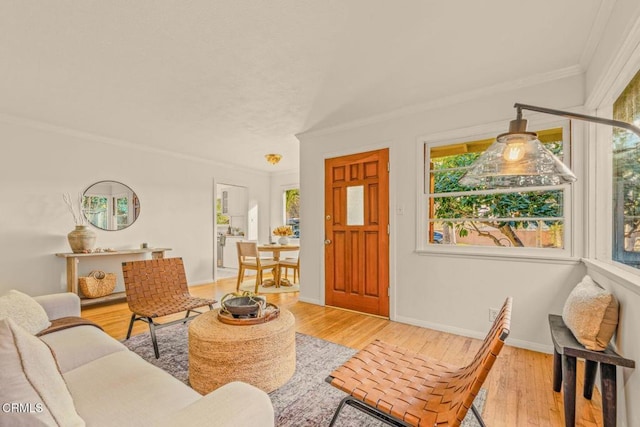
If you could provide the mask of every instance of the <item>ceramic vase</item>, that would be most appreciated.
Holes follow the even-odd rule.
[[[282,237],[279,237],[278,242],[280,245],[288,245],[289,241],[288,237],[284,236],[280,236]]]
[[[86,225],[76,225],[74,230],[67,235],[70,246],[73,253],[85,253],[90,252],[94,249],[96,238],[96,233],[92,230]]]

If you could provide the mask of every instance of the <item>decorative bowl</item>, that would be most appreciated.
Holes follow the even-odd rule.
[[[247,317],[257,317],[265,305],[265,300],[263,297],[249,296],[240,296],[226,299],[221,302],[222,309],[230,313],[234,318]]]

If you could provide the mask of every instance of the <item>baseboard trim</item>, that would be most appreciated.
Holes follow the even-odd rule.
[[[298,296],[298,301],[312,304],[322,306],[324,306],[324,303],[323,303],[319,300],[315,298],[308,298],[304,297],[301,295]]]
[[[478,331],[465,329],[437,323],[429,322],[413,318],[402,316],[397,316],[395,321],[402,323],[413,325],[448,333],[483,340],[487,333]],[[507,345],[514,347],[530,350],[547,354],[553,354],[553,346],[519,339],[507,338]]]

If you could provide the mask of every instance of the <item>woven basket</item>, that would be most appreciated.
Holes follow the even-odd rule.
[[[80,277],[78,278],[80,290],[82,291],[83,295],[89,298],[96,298],[105,296],[113,292],[116,284],[116,275],[113,273],[105,273],[104,271],[96,270],[95,271],[91,271],[87,277]]]

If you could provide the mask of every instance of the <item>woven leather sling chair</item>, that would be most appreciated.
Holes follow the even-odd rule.
[[[482,426],[486,426],[473,402],[496,359],[509,333],[512,302],[511,296],[505,302],[499,314],[476,355],[468,365],[459,368],[442,363],[377,340],[368,345],[329,376],[326,382],[349,394],[338,406],[330,425],[334,425],[342,408],[346,405],[354,407],[390,425],[401,426],[458,427],[470,408]]]
[[[196,316],[190,316],[192,312],[202,314],[195,309],[208,306],[210,310],[217,301],[213,299],[200,298],[191,296],[188,289],[182,258],[162,258],[142,261],[123,262],[122,266],[127,302],[132,315],[127,334],[126,339],[130,338],[134,322],[139,320],[148,323],[156,358],[159,358],[159,351],[156,337],[156,329],[186,321]],[[155,323],[155,318],[187,311],[185,317],[167,323]]]

